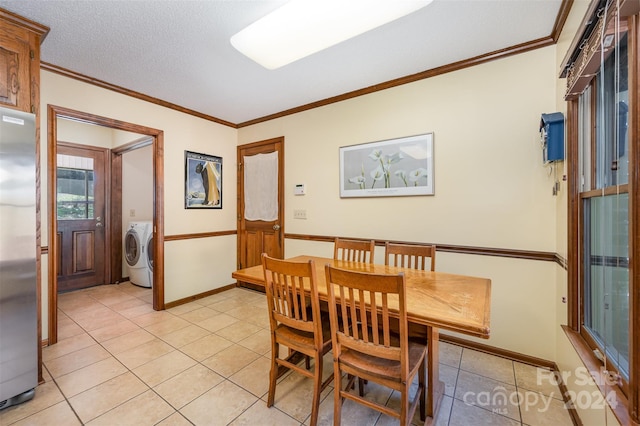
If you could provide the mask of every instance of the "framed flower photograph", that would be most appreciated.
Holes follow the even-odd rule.
[[[185,209],[222,209],[222,158],[214,156],[187,151],[185,151]]]
[[[419,135],[343,147],[340,147],[340,194],[341,198],[350,197],[408,196],[421,195],[434,195],[433,133]]]

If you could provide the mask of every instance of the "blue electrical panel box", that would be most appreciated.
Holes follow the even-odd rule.
[[[540,129],[543,154],[543,162],[546,163],[564,160],[564,115],[560,112],[554,112],[556,113],[541,114]]]

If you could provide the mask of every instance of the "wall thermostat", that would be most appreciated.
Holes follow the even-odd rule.
[[[294,195],[305,195],[306,191],[305,186],[305,184],[296,184],[294,187]]]

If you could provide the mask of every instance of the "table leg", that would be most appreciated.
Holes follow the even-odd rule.
[[[444,393],[444,383],[439,380],[439,329],[429,326],[427,328],[428,349],[427,360],[427,373],[428,377],[427,381],[426,410],[426,417],[425,426],[434,425],[437,418],[438,412]]]

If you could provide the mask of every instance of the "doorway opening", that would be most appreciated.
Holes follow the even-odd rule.
[[[106,251],[104,255],[105,283],[115,283],[122,278],[123,233],[122,194],[122,160],[123,154],[148,145],[152,146],[153,188],[152,200],[153,256],[153,274],[152,297],[154,310],[164,310],[164,186],[163,131],[136,124],[121,121],[56,106],[48,105],[48,189],[49,233],[50,237],[48,256],[48,336],[49,345],[57,342],[57,304],[60,250],[58,222],[57,217],[57,196],[58,192],[57,171],[58,145],[58,120],[62,119],[90,125],[95,125],[140,135],[143,137],[109,150],[111,155],[107,162],[110,172],[106,172],[106,185],[108,189],[105,199],[104,212],[99,221],[104,229],[104,234]]]

